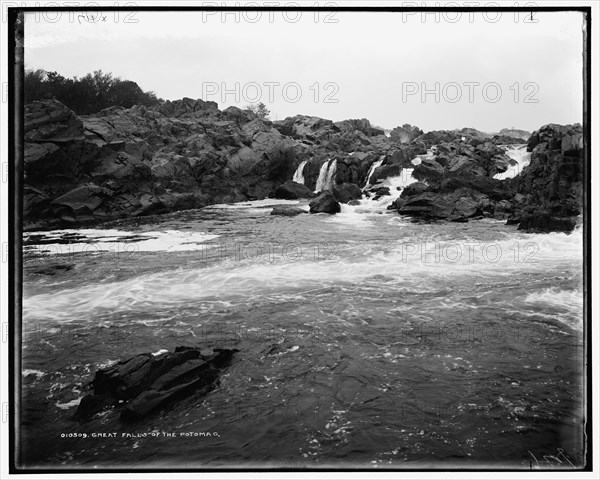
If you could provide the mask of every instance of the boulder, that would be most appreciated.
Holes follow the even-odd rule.
[[[311,201],[309,205],[310,209],[310,213],[326,213],[333,214],[341,212],[341,206],[336,200],[333,194],[329,191],[324,191]]]
[[[336,200],[341,203],[348,203],[353,200],[359,200],[362,196],[362,192],[360,188],[356,184],[352,183],[343,183],[338,185],[334,185],[333,190],[333,194]]]
[[[516,143],[525,143],[531,137],[531,132],[526,131],[517,129],[511,129],[505,128],[499,131],[498,134],[500,136],[507,136],[521,140],[521,142]]]
[[[362,133],[368,137],[376,136],[380,135],[384,135],[384,130],[373,127],[368,119],[364,118],[362,119],[352,119],[340,121],[335,123],[335,126],[339,128],[343,132],[353,132],[357,131]]]
[[[580,124],[564,125],[548,124],[533,133],[529,140],[528,150],[532,149],[530,162],[517,177],[513,178],[510,183],[515,188],[514,207],[516,217],[534,214],[544,219],[535,221],[535,227],[541,231],[551,228],[554,222],[551,218],[561,218],[578,216],[583,210],[584,175],[583,130]],[[555,229],[562,230],[567,229],[567,227],[559,226]],[[527,221],[522,228],[529,230]],[[549,223],[548,228],[541,225],[545,222]]]
[[[463,188],[451,193],[442,193],[427,191],[423,193],[405,198],[401,198],[394,204],[397,208],[399,214],[422,218],[428,220],[457,220],[463,218],[470,218],[482,215],[486,211],[493,211],[493,205],[487,196],[466,188]]]
[[[175,402],[193,394],[205,395],[215,386],[219,376],[219,372],[231,362],[236,349],[214,349],[212,354],[203,354],[198,348],[184,347],[177,347],[174,352],[156,356],[148,353],[135,356],[110,367],[97,371],[91,385],[93,392],[82,399],[75,415],[76,420],[87,420],[97,413],[112,406],[119,410],[121,420],[128,422],[140,420],[159,410],[169,406]]]
[[[420,181],[434,181],[440,179],[443,175],[445,170],[443,166],[434,159],[430,158],[424,158],[419,165],[415,166],[413,173],[413,177]]]
[[[519,222],[518,230],[529,232],[539,232],[543,233],[554,232],[570,232],[574,230],[576,222],[573,218],[565,217],[562,218],[554,217],[546,213],[538,213],[540,214],[527,215],[521,218]]]
[[[47,165],[43,165],[57,152],[61,149],[56,145],[52,143],[25,143],[24,148],[24,162],[26,171],[31,174],[39,173],[50,170]]]
[[[269,215],[289,216],[296,216],[296,215],[308,213],[306,210],[294,206],[284,205],[275,205]]]
[[[73,111],[57,100],[44,100],[34,102],[26,106],[24,117],[24,134],[25,142],[49,142],[51,141],[59,143],[83,139],[84,131],[82,122]]]
[[[274,198],[281,199],[286,199],[291,200],[305,198],[310,198],[314,196],[314,193],[308,188],[304,185],[293,181],[289,180],[276,188]]]
[[[427,184],[420,182],[416,182],[406,186],[401,193],[400,197],[406,197],[420,194],[425,192],[429,188]]]
[[[163,213],[167,213],[169,210],[160,198],[152,194],[147,193],[139,196],[139,201],[140,207],[131,215],[136,216],[143,216],[159,214]]]
[[[340,129],[330,120],[303,115],[297,115],[293,117],[289,117],[282,121],[278,122],[274,122],[274,126],[281,134],[293,137],[291,138],[308,140],[314,142],[316,141],[321,142],[328,140],[334,134],[340,132]]]
[[[48,206],[50,199],[48,195],[36,188],[29,186],[24,186],[23,203],[23,215],[27,218],[38,218]]]
[[[103,197],[107,194],[107,190],[94,184],[90,183],[76,188],[52,200],[51,204],[56,207],[68,207],[73,215],[90,214],[94,212],[103,202]]]

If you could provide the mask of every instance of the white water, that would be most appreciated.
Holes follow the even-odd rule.
[[[319,176],[316,183],[315,192],[321,191],[322,190],[326,180],[327,176],[328,167],[330,160],[327,160],[329,161],[323,163],[320,169]]]
[[[282,286],[309,290],[339,284],[340,279],[352,283],[370,282],[369,278],[384,276],[400,288],[415,289],[415,281],[420,292],[424,292],[431,288],[435,290],[434,280],[454,278],[456,282],[464,282],[467,289],[473,279],[485,283],[489,278],[502,279],[509,285],[514,276],[528,270],[532,276],[541,275],[551,266],[558,269],[567,269],[582,259],[582,229],[576,229],[572,234],[556,233],[534,235],[517,233],[502,240],[486,242],[474,242],[470,239],[435,239],[423,237],[418,231],[413,231],[414,236],[400,237],[392,243],[365,245],[359,243],[341,250],[331,262],[314,262],[311,257],[298,261],[273,261],[260,257],[202,268],[177,269],[160,269],[155,272],[120,281],[86,284],[61,291],[60,295],[51,292],[30,296],[23,306],[24,319],[28,322],[67,322],[92,320],[100,314],[112,312],[141,312],[162,309],[168,310],[194,302],[197,308],[213,309],[215,302],[221,305],[223,292],[236,299],[248,299],[262,296],[277,295]],[[538,304],[552,304],[565,310],[557,319],[576,328],[581,328],[582,308],[580,289],[564,294],[550,290],[539,293],[523,291],[522,298],[531,305],[534,313]],[[408,229],[399,222],[399,232]],[[330,217],[323,217],[326,223]]]
[[[295,206],[303,203],[302,200],[289,200],[269,198],[265,199],[242,202],[223,204],[214,204],[204,207],[206,209],[259,209],[263,210],[268,207],[278,205],[288,205]],[[265,211],[270,212],[270,209]]]
[[[303,173],[304,168],[307,162],[308,161],[302,161],[295,172],[293,176],[293,181],[304,185],[305,179]]]
[[[363,191],[371,185],[370,179],[376,168],[380,167],[383,162],[384,158],[382,158],[378,160],[372,163],[372,164],[367,175],[367,180],[365,186],[363,187]]]
[[[201,250],[205,242],[219,236],[202,232],[171,230],[157,231],[135,232],[111,229],[66,229],[43,232],[32,232],[24,236],[25,240],[35,235],[42,235],[50,240],[55,238],[56,242],[32,246],[26,245],[23,249],[24,253],[52,255],[83,253],[91,254],[103,252],[123,253],[140,252],[154,252],[163,251],[167,252]],[[78,234],[68,244],[64,243],[64,235]]]
[[[414,166],[421,164],[423,159],[431,159],[435,157],[434,151],[435,147],[428,149],[426,154],[421,154],[416,156],[411,162]]]
[[[520,145],[518,146],[508,146],[506,153],[509,157],[517,163],[511,166],[504,172],[494,175],[494,179],[502,180],[510,178],[513,178],[521,173],[526,166],[529,165],[531,158],[531,152],[526,152],[526,145]]]
[[[398,176],[390,177],[380,180],[376,184],[377,187],[388,187],[390,191],[390,195],[385,195],[375,200],[372,198],[362,198],[359,205],[349,205],[341,204],[342,210],[333,220],[348,223],[364,224],[364,219],[361,214],[382,214],[388,212],[387,207],[399,197],[405,187],[418,181],[412,176],[413,168],[403,168]]]
[[[315,191],[316,192],[329,189],[333,187],[335,175],[337,167],[337,160],[327,160],[321,167],[318,179],[316,184]]]

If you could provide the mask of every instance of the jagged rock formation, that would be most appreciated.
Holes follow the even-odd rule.
[[[118,363],[108,368],[97,371],[91,384],[94,392],[82,398],[75,415],[76,420],[87,420],[100,411],[118,405],[121,420],[126,421],[140,420],[165,407],[192,394],[205,394],[212,390],[218,381],[220,371],[231,362],[236,349],[215,349],[212,353],[204,354],[198,349],[190,347],[177,347],[174,352],[155,356],[149,353],[141,354]]]
[[[548,124],[533,133],[528,141],[528,151],[532,152],[530,163],[519,176],[511,180],[516,193],[515,198],[515,218],[521,219],[520,229],[532,231],[572,230],[575,224],[573,218],[583,212],[584,138],[581,124],[567,125]]]
[[[326,213],[333,214],[338,213],[342,210],[340,205],[332,193],[328,191],[324,191],[319,195],[312,200],[309,204],[311,214],[316,213]]]
[[[583,133],[580,125],[561,126],[550,124],[533,133],[528,141],[528,150],[532,152],[531,162],[520,175],[502,182],[491,177],[508,169],[510,161],[501,148],[487,140],[475,137],[468,141],[463,140],[441,141],[436,147],[432,158],[423,159],[422,163],[414,168],[413,176],[426,183],[413,184],[406,188],[390,208],[397,209],[399,213],[427,220],[465,221],[469,218],[487,216],[509,219],[509,223],[519,223],[519,229],[529,231],[571,231],[576,223],[574,218],[582,212],[583,192],[582,182],[583,168]],[[448,137],[437,132],[431,132],[420,137],[427,137],[430,142],[434,136],[439,140]]]
[[[395,141],[399,143],[410,143],[424,133],[419,127],[413,126],[409,124],[404,124],[403,126],[399,126],[391,130],[390,134],[390,138]]]
[[[307,161],[305,169],[306,187],[314,191],[321,164],[332,158],[338,159],[334,183],[363,183],[372,162],[382,155],[394,156],[398,150],[380,130],[374,129],[366,119],[337,122],[299,115],[280,122],[271,122],[260,119],[250,111],[232,107],[219,111],[216,103],[186,98],[150,108],[138,105],[128,109],[113,106],[94,115],[78,117],[61,103],[51,100],[35,102],[25,107],[25,146],[24,229],[76,226],[123,217],[148,215],[199,207],[214,203],[227,203],[273,197],[278,186],[291,179],[299,163]]]
[[[59,102],[51,100],[31,103],[25,110],[24,203],[24,229],[54,228],[96,223],[116,218],[157,214],[209,205],[267,198],[311,198],[321,171],[328,170],[327,187],[331,194],[319,197],[311,211],[340,211],[338,202],[347,203],[357,200],[361,188],[374,199],[390,193],[376,183],[413,166],[411,160],[432,150],[414,169],[413,176],[423,183],[408,189],[389,207],[421,219],[463,219],[484,216],[517,220],[530,214],[556,218],[578,216],[582,207],[583,138],[581,127],[550,125],[541,128],[527,140],[532,160],[521,175],[501,182],[492,176],[507,170],[512,161],[499,145],[507,143],[522,143],[526,132],[506,129],[495,135],[469,128],[424,133],[408,124],[393,130],[389,137],[365,119],[336,122],[300,114],[275,123],[258,118],[253,112],[233,107],[220,111],[216,103],[186,98],[150,108],[138,105],[131,108],[112,107],[93,115],[79,117]],[[303,184],[291,181],[301,163]],[[536,221],[527,223],[540,229],[540,222]]]
[[[297,183],[291,180],[289,180],[284,183],[276,188],[275,192],[274,197],[278,199],[287,199],[289,200],[305,198],[310,198],[314,196],[314,193],[304,185]]]

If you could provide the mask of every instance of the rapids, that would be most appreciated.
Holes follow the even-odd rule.
[[[24,461],[31,465],[147,467],[148,459],[162,466],[211,468],[249,466],[413,468],[476,465],[529,468],[532,453],[539,459],[563,449],[575,465],[583,442],[583,335],[582,232],[531,235],[492,220],[430,225],[413,223],[368,199],[335,215],[269,216],[272,203],[306,206],[306,201],[266,200],[208,207],[166,215],[113,222],[104,228],[26,233],[24,257],[22,358]],[[240,350],[221,378],[220,386],[205,397],[190,397],[146,421],[133,425],[121,425],[111,410],[81,425],[70,419],[95,370],[140,353],[174,349],[178,345],[210,347],[234,346]],[[386,179],[394,196],[413,180],[407,168],[398,179]],[[116,438],[92,438],[91,433],[117,432]],[[325,164],[325,179],[333,165]]]

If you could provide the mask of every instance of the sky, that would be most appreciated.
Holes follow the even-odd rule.
[[[408,122],[426,131],[470,127],[489,132],[511,127],[532,131],[545,124],[582,122],[583,76],[583,18],[580,12],[538,12],[532,16],[524,12],[447,12],[443,14],[408,12],[191,12],[92,12],[80,17],[81,12],[28,13],[25,22],[25,68],[56,71],[66,77],[81,76],[98,69],[138,83],[143,90],[152,90],[162,99],[200,98],[217,102],[221,109],[234,105],[242,107],[263,101],[270,110],[272,121],[299,114],[312,115],[337,121],[350,118],[368,118],[372,124],[390,129]]]

